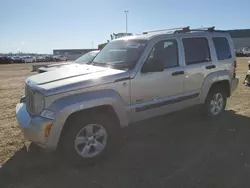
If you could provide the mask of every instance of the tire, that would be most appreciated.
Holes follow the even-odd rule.
[[[116,125],[116,121],[111,117],[106,114],[90,113],[90,114],[81,115],[76,116],[67,122],[64,129],[60,139],[59,148],[60,157],[61,156],[72,164],[77,164],[75,165],[84,164],[92,164],[103,158],[108,156],[112,153],[118,149],[118,141],[120,137],[120,126]],[[99,140],[101,139],[95,135],[98,131],[98,130],[102,130],[103,134],[103,140]],[[87,136],[88,132],[91,130],[90,126],[95,127],[92,129],[95,136]],[[100,142],[104,148],[101,150]],[[96,152],[100,152],[97,154],[92,154]],[[80,140],[79,144],[76,140]],[[89,155],[86,154],[89,153]]]
[[[215,87],[211,89],[208,94],[204,104],[203,106],[203,110],[202,111],[204,116],[209,119],[214,119],[220,116],[224,111],[226,106],[227,100],[227,98],[224,90],[223,90],[218,87]]]

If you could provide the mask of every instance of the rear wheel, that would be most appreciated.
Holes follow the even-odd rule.
[[[81,163],[85,164],[93,163],[105,156],[109,155],[114,152],[117,148],[117,144],[119,139],[119,127],[113,119],[106,115],[100,115],[96,114],[92,114],[84,116],[77,116],[76,119],[71,119],[66,126],[62,134],[60,141],[59,150],[67,160],[77,164]]]
[[[227,101],[227,99],[226,95],[224,91],[218,87],[214,87],[216,88],[212,88],[207,97],[204,105],[203,106],[203,111],[205,116],[210,118],[214,118],[217,117],[223,113],[225,109]]]

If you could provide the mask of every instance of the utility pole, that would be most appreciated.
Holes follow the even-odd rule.
[[[128,30],[128,12],[130,11],[126,10],[125,9],[126,22],[126,34]]]

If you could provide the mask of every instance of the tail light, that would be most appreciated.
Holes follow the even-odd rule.
[[[234,63],[233,74],[233,78],[236,78],[236,73],[237,63],[235,59]]]

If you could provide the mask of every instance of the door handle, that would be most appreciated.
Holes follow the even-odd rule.
[[[176,76],[184,74],[184,71],[175,71],[177,72],[173,72],[172,75],[172,76]]]
[[[217,67],[214,65],[208,65],[210,66],[206,66],[206,69],[213,69]]]

